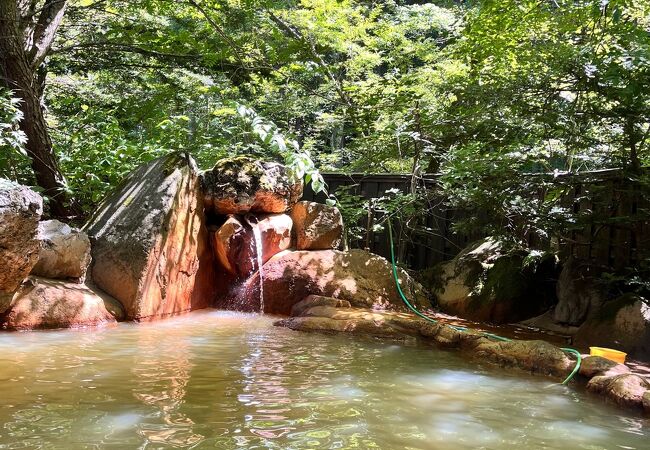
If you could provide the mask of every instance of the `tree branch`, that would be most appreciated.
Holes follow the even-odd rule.
[[[194,0],[187,0],[189,5],[193,6],[196,9],[203,15],[208,22],[215,30],[233,51],[237,59],[244,68],[247,66],[245,64],[237,46],[230,38],[225,32],[214,20],[201,5],[200,5]]]
[[[282,31],[286,34],[307,46],[310,54],[317,64],[325,71],[326,75],[334,85],[335,89],[342,100],[348,107],[352,107],[352,102],[339,81],[330,70],[329,66],[318,52],[313,42],[307,38],[296,28],[285,22],[274,14],[271,10],[267,10],[270,18],[278,27]]]
[[[19,15],[21,24],[21,29],[25,29],[27,24],[31,19],[34,15],[36,10],[37,0],[18,0],[17,5]]]
[[[32,48],[27,50],[30,60],[31,65],[34,70],[41,64],[49,52],[53,43],[56,32],[63,19],[67,4],[67,0],[46,0],[39,17],[34,30],[33,43]]]
[[[113,49],[129,53],[135,53],[145,56],[149,56],[157,58],[192,60],[204,57],[200,54],[177,54],[167,53],[150,50],[134,45],[115,42],[93,42],[81,43],[55,49],[52,53],[64,53],[84,48],[96,48],[100,49],[107,48]]]

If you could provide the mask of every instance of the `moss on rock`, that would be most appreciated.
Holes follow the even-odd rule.
[[[489,238],[474,243],[467,247],[455,259],[440,264],[429,270],[422,278],[427,286],[435,296],[438,304],[443,311],[473,320],[500,323],[516,322],[539,314],[550,307],[555,301],[553,280],[556,275],[555,257],[551,255],[538,258],[535,264],[527,264],[527,253],[519,251],[509,251],[498,241]]]
[[[605,303],[602,308],[580,327],[575,337],[575,341],[578,345],[589,346],[611,347],[628,353],[630,357],[647,361],[650,360],[650,306],[645,299],[637,295],[628,293]]]
[[[596,322],[605,322],[615,320],[621,309],[627,306],[633,305],[640,300],[640,297],[632,293],[627,293],[613,300],[606,301],[598,311],[594,315],[593,320]]]
[[[302,182],[291,181],[287,168],[280,163],[260,161],[248,156],[238,156],[219,160],[213,168],[203,173],[201,177],[201,182],[205,203],[207,208],[217,214],[243,214],[249,212],[281,213],[292,207],[302,194]]]

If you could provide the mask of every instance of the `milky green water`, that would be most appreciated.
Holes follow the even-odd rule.
[[[354,339],[349,336],[305,334],[271,326],[273,318],[235,313],[207,311],[149,324],[121,324],[116,327],[98,330],[0,334],[0,448],[117,449],[200,448],[233,449],[288,448],[459,449],[581,449],[650,448],[650,422],[604,404],[599,398],[559,386],[548,387],[552,380],[515,374],[463,360],[459,355],[430,348]]]

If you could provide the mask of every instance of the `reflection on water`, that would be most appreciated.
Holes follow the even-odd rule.
[[[0,334],[0,448],[197,448],[240,449],[367,448],[392,449],[552,448],[567,449],[650,448],[650,421],[604,405],[600,399],[551,383],[545,378],[524,377],[463,361],[458,355],[424,347],[394,345],[344,336],[309,335],[274,327],[270,317],[224,312],[206,311],[156,323],[122,325],[100,330]]]

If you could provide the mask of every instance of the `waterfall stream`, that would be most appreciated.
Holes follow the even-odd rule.
[[[255,250],[259,275],[259,279],[260,291],[259,295],[260,299],[260,313],[264,314],[264,304],[263,281],[263,247],[261,235],[258,224],[258,220],[253,214],[247,214],[245,217],[246,222],[250,225],[253,232]]]

